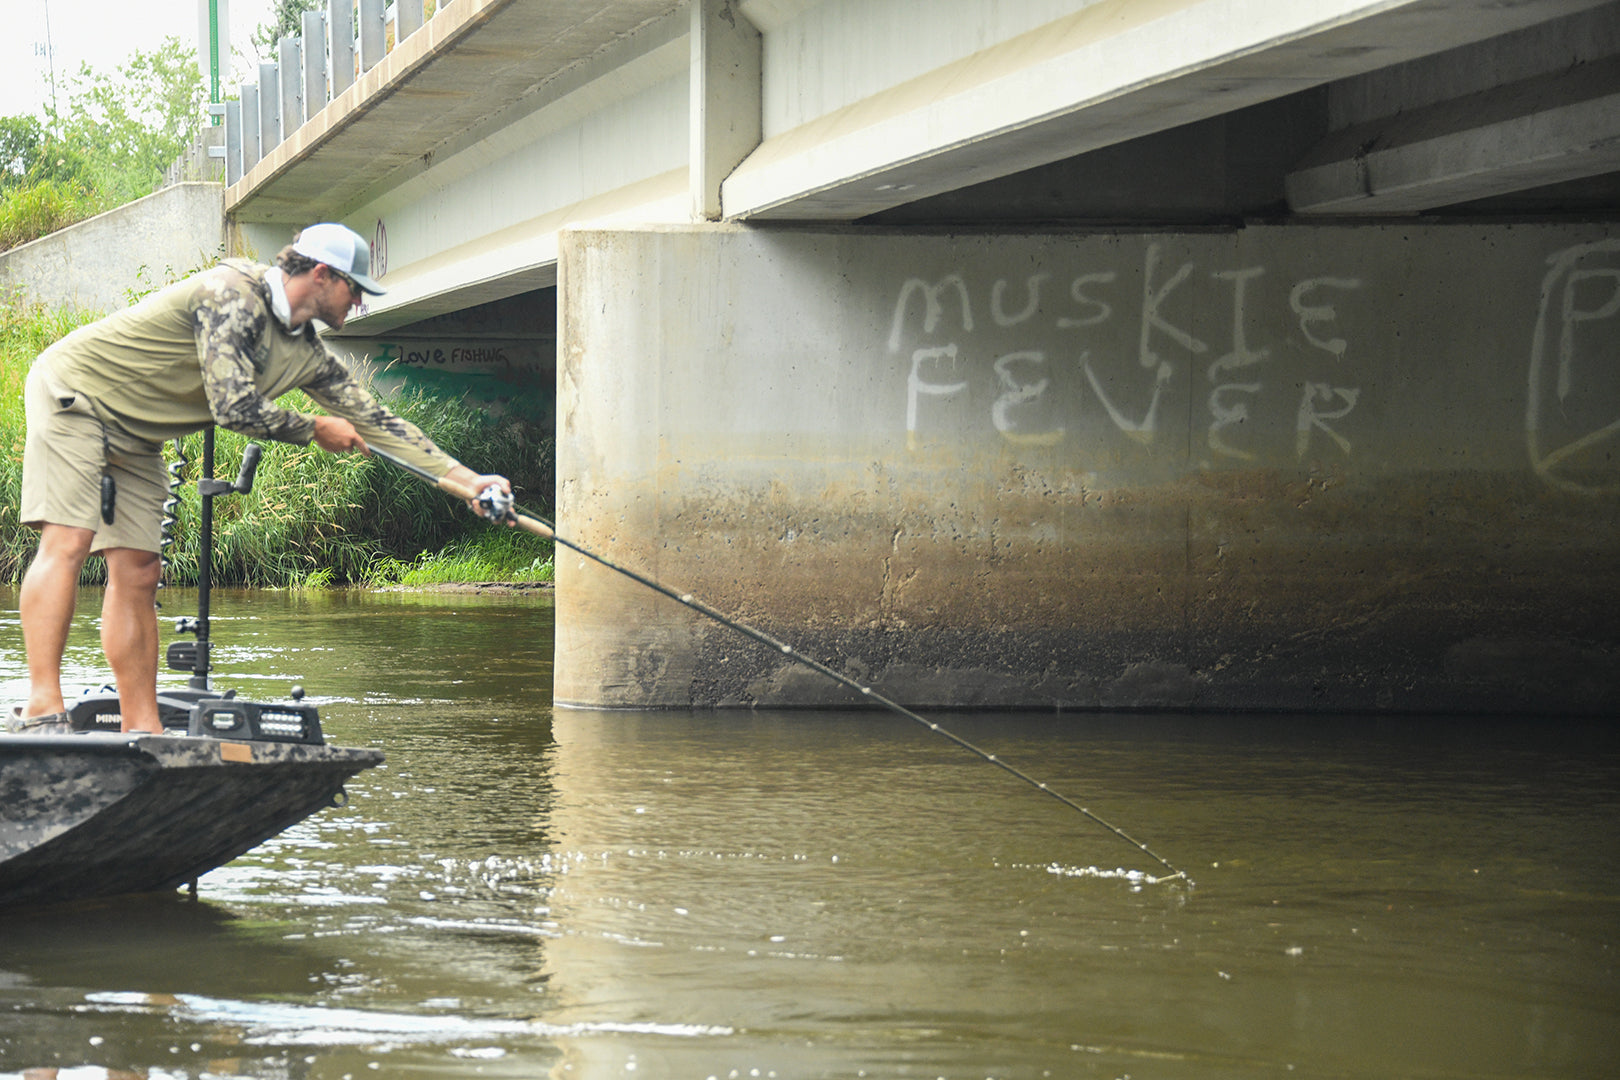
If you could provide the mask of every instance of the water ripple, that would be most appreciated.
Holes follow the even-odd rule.
[[[86,999],[97,1012],[159,1013],[173,1021],[229,1025],[241,1028],[243,1044],[257,1046],[372,1046],[384,1042],[395,1044],[437,1044],[527,1037],[550,1039],[606,1034],[648,1035],[675,1038],[725,1037],[736,1033],[732,1027],[697,1024],[646,1022],[585,1022],[554,1024],[526,1019],[471,1017],[446,1014],[419,1014],[236,1000],[187,995],[155,1000],[147,994],[124,992],[91,993]]]

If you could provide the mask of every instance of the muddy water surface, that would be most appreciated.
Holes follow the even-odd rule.
[[[388,764],[351,782],[349,800],[201,880],[198,900],[164,897],[0,914],[0,1078],[682,1077],[1165,1078],[1611,1077],[1620,1056],[1620,755],[1606,725],[1542,720],[956,715],[937,719],[1119,824],[1189,872],[1192,888],[1091,822],[916,725],[884,713],[625,714],[550,710],[551,608],[544,594],[507,597],[260,593],[215,595],[217,682],[263,698],[306,684],[333,742],[383,747]],[[0,681],[10,700],[26,685],[14,594],[0,597]],[[83,687],[103,679],[90,594],[74,636],[69,681]],[[170,591],[168,611],[184,614],[195,598]]]

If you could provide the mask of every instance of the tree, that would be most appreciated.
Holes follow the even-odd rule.
[[[47,150],[42,159],[62,168],[75,158],[84,161],[91,185],[114,206],[155,191],[165,170],[196,134],[206,93],[196,62],[195,49],[170,36],[154,52],[137,52],[113,75],[96,72],[85,64],[69,81],[68,104],[61,115],[48,105],[46,114],[59,134],[61,147]]]
[[[41,146],[45,139],[44,129],[36,117],[21,115],[0,118],[0,191],[25,183],[39,158]]]
[[[68,81],[67,106],[59,113],[54,103],[45,109],[47,124],[32,116],[0,117],[0,251],[28,241],[151,193],[199,128],[205,91],[193,49],[170,37],[151,53],[137,51],[115,74],[100,73],[85,65]]]
[[[302,33],[302,14],[308,11],[325,10],[325,0],[275,0],[270,20],[256,28],[249,41],[266,57],[275,59],[278,42],[285,37],[299,37]]]

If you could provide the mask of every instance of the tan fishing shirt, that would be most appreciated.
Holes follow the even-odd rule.
[[[47,349],[38,360],[53,391],[85,396],[100,419],[155,444],[201,430],[212,422],[251,437],[307,445],[314,435],[314,417],[275,405],[276,397],[298,388],[331,414],[348,419],[366,441],[440,477],[457,464],[415,426],[379,404],[307,324],[292,332],[273,314],[267,267],[244,260],[228,261],[151,295],[134,306],[70,333]]]

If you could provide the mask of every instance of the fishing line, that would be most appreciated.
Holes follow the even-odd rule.
[[[1169,880],[1179,878],[1193,884],[1185,873],[1146,845],[1092,811],[1002,759],[949,730],[765,632],[722,613],[691,594],[680,592],[560,535],[553,524],[545,518],[519,512],[511,496],[493,487],[478,494],[446,478],[439,478],[371,445],[368,452],[471,504],[481,516],[498,523],[510,523],[563,546],[685,606],[860,694],[861,696],[929,729],[1076,811],[1150,857],[1170,872]]]

